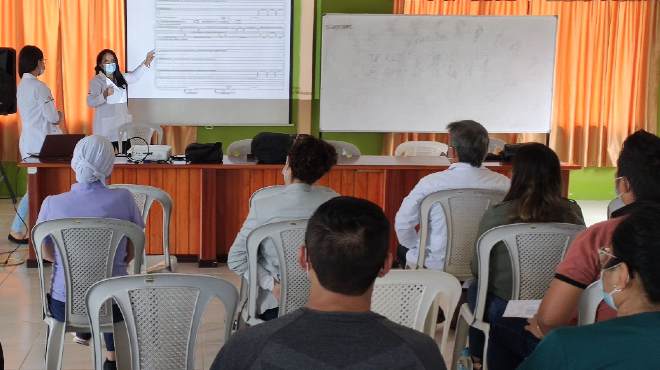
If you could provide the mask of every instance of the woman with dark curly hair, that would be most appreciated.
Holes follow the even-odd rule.
[[[324,141],[308,135],[299,135],[290,148],[286,163],[282,171],[285,185],[265,188],[254,193],[251,200],[249,213],[229,252],[227,263],[230,269],[247,280],[248,272],[247,237],[254,229],[265,224],[282,221],[309,218],[318,206],[339,194],[326,187],[313,185],[337,163],[337,154],[334,147]],[[278,317],[279,285],[279,262],[275,247],[269,239],[260,245],[257,272],[259,292],[257,309],[262,320],[269,320]]]

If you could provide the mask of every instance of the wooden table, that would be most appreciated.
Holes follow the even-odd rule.
[[[258,165],[254,163],[234,162],[225,156],[224,164],[130,164],[121,158],[117,159],[110,182],[116,184],[121,183],[151,185],[162,189],[170,194],[173,200],[173,211],[170,229],[170,252],[183,261],[198,261],[200,267],[216,266],[218,260],[224,260],[233,241],[247,215],[250,196],[255,191],[265,186],[282,184],[281,165]],[[444,157],[416,157],[362,156],[356,159],[344,159],[319,181],[320,185],[328,186],[343,195],[348,195],[367,199],[381,206],[392,223],[403,199],[421,178],[431,173],[446,169],[449,164]],[[46,196],[66,192],[75,181],[75,176],[68,163],[42,163],[35,159],[29,159],[19,165],[28,168],[29,218],[29,229],[33,227],[42,202]],[[146,247],[147,253],[160,254],[162,249],[162,209],[155,203],[149,215],[146,232],[147,236]],[[577,165],[562,164],[561,170],[563,195],[568,195],[569,170],[580,169]],[[491,170],[510,176],[510,164],[484,163]],[[27,266],[36,267],[34,251],[31,247]],[[392,229],[392,245],[395,246],[396,238]]]

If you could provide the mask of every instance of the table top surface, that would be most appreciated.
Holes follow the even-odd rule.
[[[449,160],[445,157],[406,157],[363,155],[362,156],[350,158],[342,157],[339,158],[337,165],[343,168],[349,169],[354,168],[358,169],[373,168],[421,169],[430,168],[447,168],[450,164]],[[116,157],[115,166],[124,167],[137,166],[143,168],[184,167],[194,169],[214,169],[271,168],[281,168],[283,165],[272,165],[258,164],[253,161],[246,161],[230,157],[225,154],[223,164],[192,164],[181,161],[175,161],[172,163],[131,163],[124,157]],[[43,162],[37,158],[27,158],[18,165],[24,167],[38,167],[45,168],[70,167],[70,162]],[[511,163],[491,162],[484,162],[485,167],[492,167],[507,168],[511,167]],[[580,169],[581,166],[572,164],[562,163],[562,169]]]

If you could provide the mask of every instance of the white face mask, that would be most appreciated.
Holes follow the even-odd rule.
[[[284,181],[285,184],[288,185],[292,183],[292,179],[291,170],[288,164],[288,159],[285,165],[282,170],[282,173]]]

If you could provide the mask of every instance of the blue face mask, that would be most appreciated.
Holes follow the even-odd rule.
[[[116,70],[116,64],[114,63],[103,64],[105,74],[108,75],[113,74]]]
[[[602,295],[603,293],[603,301],[610,307],[614,310],[617,311],[618,309],[614,300],[613,296],[618,293],[622,291],[622,289],[614,287],[616,288],[613,291],[609,292],[605,292],[605,285],[603,279],[603,272],[606,270],[602,270],[604,271],[601,271],[601,284],[603,288]]]

